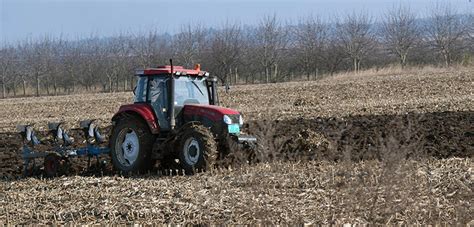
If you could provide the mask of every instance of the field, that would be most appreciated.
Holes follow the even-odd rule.
[[[103,176],[86,176],[79,171],[76,175],[47,180],[39,178],[18,179],[21,173],[20,139],[14,132],[15,124],[34,123],[38,128],[50,121],[63,121],[75,128],[81,119],[98,119],[107,132],[111,117],[121,104],[132,102],[132,93],[94,94],[0,100],[0,169],[3,180],[0,184],[0,222],[19,224],[44,223],[149,223],[154,222],[177,223],[242,223],[282,224],[311,223],[321,224],[342,223],[431,223],[466,224],[473,221],[474,181],[474,126],[474,68],[426,69],[366,71],[357,75],[342,74],[316,81],[255,85],[233,86],[228,94],[220,92],[221,105],[241,110],[246,122],[246,131],[257,136],[259,140],[258,158],[261,162],[254,165],[234,165],[229,169],[220,169],[190,177],[153,175],[125,178],[108,173]]]

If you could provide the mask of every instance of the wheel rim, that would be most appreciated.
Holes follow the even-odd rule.
[[[51,156],[53,157],[49,158],[48,158],[45,164],[45,170],[47,174],[51,175],[55,175],[57,172],[57,168],[56,157]]]
[[[183,151],[184,157],[186,164],[193,166],[199,161],[199,156],[200,158],[201,152],[200,147],[198,141],[193,137],[191,137],[187,139],[183,147]]]
[[[116,152],[118,161],[124,166],[132,166],[135,162],[137,159],[139,152],[140,147],[139,146],[139,140],[137,135],[135,131],[132,129],[126,128],[128,129],[122,129],[120,133],[119,134],[118,139],[116,143],[116,149],[118,149],[118,152]]]

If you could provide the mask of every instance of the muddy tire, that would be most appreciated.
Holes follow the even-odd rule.
[[[150,131],[147,124],[142,120],[133,116],[126,116],[119,119],[116,123],[112,131],[112,135],[110,141],[110,152],[113,165],[116,171],[120,172],[121,174],[144,173],[150,170],[154,167],[155,160],[151,159],[151,152],[155,140],[155,136]]]
[[[213,135],[209,129],[201,125],[197,124],[188,124],[182,129],[178,138],[177,152],[179,161],[181,167],[187,175],[191,175],[197,172],[206,171],[214,167],[216,161],[218,157],[218,152],[216,142]]]

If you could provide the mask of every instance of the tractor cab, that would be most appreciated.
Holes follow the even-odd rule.
[[[216,88],[217,79],[209,76],[209,72],[201,71],[198,65],[193,70],[185,69],[180,66],[160,66],[156,68],[149,68],[137,71],[136,74],[138,78],[136,87],[134,91],[134,104],[146,104],[150,106],[155,115],[160,132],[167,132],[182,125],[188,120],[194,120],[185,118],[183,110],[185,106],[194,106],[198,108],[210,109],[207,106],[218,104]]]

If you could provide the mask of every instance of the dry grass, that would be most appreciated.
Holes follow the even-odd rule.
[[[0,222],[12,224],[91,223],[134,223],[223,224],[301,224],[305,223],[324,224],[342,223],[411,224],[466,224],[473,221],[473,180],[474,132],[472,128],[474,116],[474,68],[460,68],[446,69],[427,68],[420,70],[385,69],[364,72],[357,75],[343,74],[313,82],[234,86],[230,93],[221,95],[222,105],[240,110],[250,124],[247,130],[258,136],[260,145],[258,157],[262,162],[252,166],[234,166],[232,170],[217,170],[191,177],[177,176],[171,177],[154,175],[126,178],[109,175],[101,177],[72,176],[47,180],[35,178],[0,181]],[[111,117],[121,104],[131,102],[131,93],[114,93],[0,100],[0,146],[0,166],[2,177],[17,176],[20,171],[21,160],[18,152],[21,141],[12,133],[17,123],[33,123],[44,126],[49,121],[67,121],[73,127],[79,120],[92,118],[101,120],[103,126],[108,126]]]
[[[339,224],[348,223],[405,224],[409,223],[428,224],[451,224],[466,223],[472,220],[473,207],[472,200],[473,172],[471,159],[454,159],[442,160],[407,161],[394,163],[381,161],[349,162],[338,163],[326,162],[291,162],[263,164],[251,167],[247,166],[240,169],[216,171],[189,177],[184,176],[164,177],[154,176],[138,178],[106,177],[69,177],[46,180],[31,178],[18,181],[0,182],[0,220],[9,224],[52,223],[152,223],[199,224],[203,223],[224,224]]]

